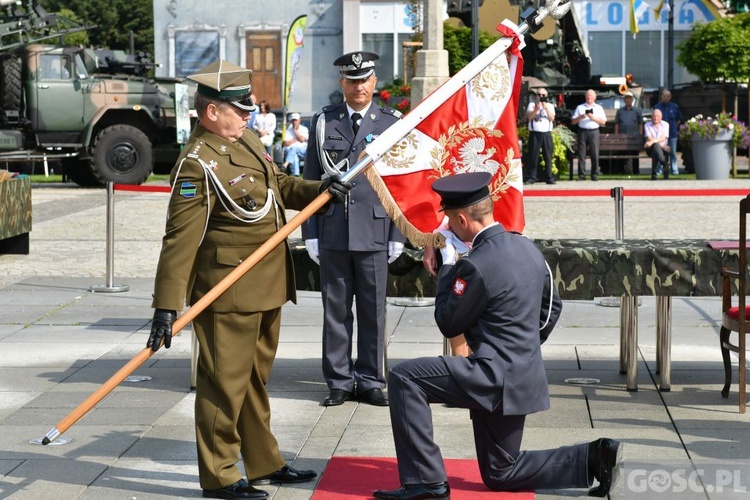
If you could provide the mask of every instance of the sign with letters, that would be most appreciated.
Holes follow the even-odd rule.
[[[628,31],[630,27],[630,1],[582,0],[572,0],[582,28],[585,32],[602,31]],[[674,0],[674,29],[680,31],[689,31],[696,22],[710,22],[720,17],[717,8],[708,0]],[[659,5],[659,0],[651,0],[638,20],[638,26],[640,31],[666,31],[668,27],[668,9],[666,0],[664,4],[664,8],[658,17],[654,9]]]

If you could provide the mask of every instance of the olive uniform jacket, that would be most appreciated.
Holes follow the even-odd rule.
[[[191,306],[287,223],[284,209],[301,210],[320,194],[321,183],[301,180],[281,173],[271,161],[257,135],[248,129],[239,141],[233,143],[210,132],[198,123],[171,174],[172,188],[165,233],[157,270],[152,307],[181,311],[186,300]],[[296,301],[294,270],[289,245],[286,241],[275,248],[207,308],[214,312],[259,312],[281,307],[288,300]]]
[[[360,175],[353,180],[347,203],[331,205],[324,216],[313,216],[302,226],[303,239],[319,239],[319,248],[341,251],[387,251],[389,241],[405,242],[405,238],[388,216],[377,195],[364,175]],[[354,134],[346,103],[325,107],[313,117],[303,173],[305,179],[317,180],[325,177],[326,171],[321,163],[320,150],[324,151],[334,164],[348,158],[348,167],[354,166],[365,148],[390,126],[398,121],[401,113],[391,108],[380,107],[372,103],[363,115],[358,132]],[[321,145],[318,139],[318,129],[321,115],[325,117],[324,141]]]
[[[475,237],[471,251],[454,265],[442,266],[439,274],[435,308],[436,323],[444,336],[450,338],[463,333],[472,352],[468,357],[452,356],[443,357],[450,373],[462,389],[487,411],[498,411],[504,415],[525,415],[549,408],[548,384],[541,354],[541,345],[551,332],[561,313],[562,303],[555,288],[551,287],[550,274],[541,253],[529,239],[516,233],[506,231],[500,223],[486,228]]]

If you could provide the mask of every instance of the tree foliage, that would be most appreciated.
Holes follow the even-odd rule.
[[[59,13],[65,17],[72,18],[88,25],[96,25],[96,27],[88,31],[88,42],[95,47],[126,50],[130,48],[130,32],[134,32],[134,44],[136,52],[154,53],[153,14],[153,0],[40,0],[40,4],[49,12]],[[67,12],[62,11],[67,8]]]
[[[472,32],[471,28],[461,27],[456,27],[445,21],[444,26],[443,48],[449,53],[449,74],[452,76],[468,64],[472,59],[472,53],[471,49],[472,41]],[[497,40],[499,36],[493,36],[483,31],[480,31],[478,40],[480,53],[486,49]]]
[[[689,72],[697,76],[704,82],[750,82],[750,14],[739,14],[732,17],[724,17],[708,23],[700,23],[693,26],[691,35],[679,45],[680,52],[677,59]]]

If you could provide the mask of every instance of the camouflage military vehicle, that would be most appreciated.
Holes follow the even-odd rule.
[[[173,79],[158,81],[141,76],[151,64],[141,58],[114,51],[96,51],[89,49],[42,44],[37,43],[90,27],[80,25],[55,14],[47,14],[36,1],[0,0],[0,107],[0,161],[18,161],[59,160],[69,178],[80,185],[99,185],[107,181],[134,184],[141,184],[151,173],[156,159],[172,163],[179,152],[176,135]]]

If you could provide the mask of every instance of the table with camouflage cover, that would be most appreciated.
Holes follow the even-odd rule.
[[[20,179],[11,179],[0,182],[0,253],[29,254],[29,233],[31,229],[31,217],[32,213],[31,202],[31,183],[29,177]]]
[[[556,287],[562,298],[570,300],[589,300],[599,297],[621,297],[621,348],[620,371],[627,373],[627,390],[637,390],[637,304],[639,296],[648,295],[655,296],[657,301],[657,370],[661,373],[660,389],[667,392],[670,388],[671,328],[671,296],[720,296],[722,287],[721,267],[737,268],[739,249],[714,250],[705,240],[534,240],[535,245],[541,250],[551,269]],[[435,279],[429,276],[422,266],[422,250],[407,247],[402,256],[390,265],[389,297],[432,297],[435,293]],[[297,288],[303,290],[320,290],[318,268],[306,254],[303,242],[296,240],[292,244],[297,272]],[[733,292],[737,293],[735,280]]]
[[[721,267],[736,267],[738,263],[738,249],[714,250],[703,240],[583,240],[534,240],[552,269],[557,289],[563,299],[574,300],[589,300],[598,297],[643,296],[721,296]],[[422,250],[406,247],[402,256],[389,266],[389,297],[433,297],[436,289],[435,280],[427,274],[422,265]],[[301,240],[291,240],[297,273],[297,289],[319,291],[320,286],[318,267],[308,257]]]

